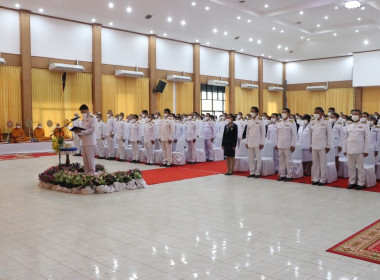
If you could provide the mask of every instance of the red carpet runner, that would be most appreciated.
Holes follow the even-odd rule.
[[[326,251],[328,252],[358,259],[375,263],[380,264],[380,219],[374,223],[357,233]]]
[[[20,154],[4,155],[0,155],[0,161],[9,160],[26,159],[33,158],[37,158],[41,157],[57,155],[54,153],[35,153],[33,154]]]

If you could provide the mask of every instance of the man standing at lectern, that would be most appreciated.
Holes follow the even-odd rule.
[[[74,132],[79,134],[82,139],[82,151],[84,167],[85,173],[91,174],[95,174],[95,165],[96,143],[96,137],[95,133],[96,127],[96,119],[94,115],[89,112],[88,106],[84,104],[79,109],[82,115],[82,128],[86,130],[79,130]]]

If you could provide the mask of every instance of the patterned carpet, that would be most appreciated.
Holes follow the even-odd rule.
[[[341,255],[358,259],[375,263],[380,264],[380,219],[374,223],[340,243],[326,251],[332,253]],[[380,274],[379,277],[380,280]]]
[[[54,153],[38,153],[34,154],[20,154],[4,155],[0,155],[0,161],[11,160],[25,159],[36,158],[48,156],[52,156],[57,154]]]

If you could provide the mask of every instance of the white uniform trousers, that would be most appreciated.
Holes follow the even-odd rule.
[[[139,143],[138,145],[137,141],[131,141],[132,148],[133,160],[135,161],[139,161]]]
[[[214,154],[213,147],[211,139],[205,139],[205,155],[207,160],[214,160]]]
[[[250,175],[256,175],[260,176],[261,175],[262,157],[262,150],[258,149],[260,148],[258,147],[254,148],[248,148],[248,156],[250,171]]]
[[[106,137],[107,143],[107,158],[114,158],[115,156],[115,142],[114,138],[110,137],[112,136],[108,136]]]
[[[90,145],[88,146],[83,146],[82,149],[83,160],[84,168],[85,173],[90,174],[95,174],[95,160],[96,146],[94,145]]]
[[[356,184],[356,180],[359,186],[364,186],[365,184],[365,172],[363,160],[363,154],[347,154],[348,161],[349,175],[349,184]],[[359,176],[356,176],[356,166],[357,168],[357,175]]]
[[[77,154],[81,154],[81,143],[80,143],[81,141],[79,136],[75,134],[74,133],[73,141],[74,139],[74,144],[77,149]]]
[[[172,143],[169,143],[169,141],[165,141],[161,142],[162,146],[163,156],[163,164],[170,165],[172,164]]]
[[[154,148],[152,143],[150,142],[145,142],[144,145],[145,150],[147,157],[147,163],[153,164],[154,162],[154,151],[153,147]]]
[[[277,151],[274,147],[273,149],[273,158],[274,162],[275,172],[278,172],[279,170],[279,156],[278,149]]]
[[[172,150],[173,152],[177,150],[176,149],[178,141],[177,142],[176,144],[173,140],[172,145]]]
[[[161,148],[161,144],[159,140],[160,139],[155,139],[154,150],[160,150]]]
[[[119,159],[124,160],[125,160],[125,148],[123,139],[118,139],[117,142],[118,145],[118,149],[117,150]]]
[[[327,179],[327,162],[326,151],[325,149],[321,150],[314,150],[313,148],[312,153],[312,181],[315,182],[326,183]]]
[[[289,149],[278,149],[279,157],[279,175],[281,178],[285,177],[289,178],[293,178],[293,164],[291,160],[292,158],[292,154],[294,154],[290,151],[290,147]]]
[[[193,143],[193,141],[187,141],[188,149],[188,158],[189,162],[190,162],[194,163],[196,159],[196,143]]]
[[[97,153],[99,157],[103,158],[105,157],[105,153],[104,140],[102,139],[98,139],[96,140],[97,142]]]

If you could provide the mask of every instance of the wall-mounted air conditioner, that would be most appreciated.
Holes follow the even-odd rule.
[[[0,57],[0,65],[5,65],[6,63],[5,59]]]
[[[120,77],[126,77],[137,78],[144,77],[144,73],[139,71],[122,70],[115,70],[115,76]]]
[[[49,69],[50,71],[63,72],[82,72],[84,71],[84,67],[80,65],[74,65],[58,63],[52,63],[50,64],[49,65]]]
[[[229,85],[230,84],[226,81],[216,80],[208,80],[208,85],[215,86],[220,86],[224,87]]]
[[[246,84],[241,84],[241,88],[248,89],[258,89],[259,87],[258,85],[254,84],[250,84],[244,83]]]
[[[310,86],[306,87],[306,90],[311,91],[324,91],[328,90],[328,85],[325,85],[321,86]]]
[[[269,88],[268,86],[268,91],[279,91],[283,92],[284,90],[284,88],[283,87],[275,86],[270,86]]]
[[[172,75],[168,75],[167,78],[168,81],[179,82],[191,82],[191,77],[186,76]]]

